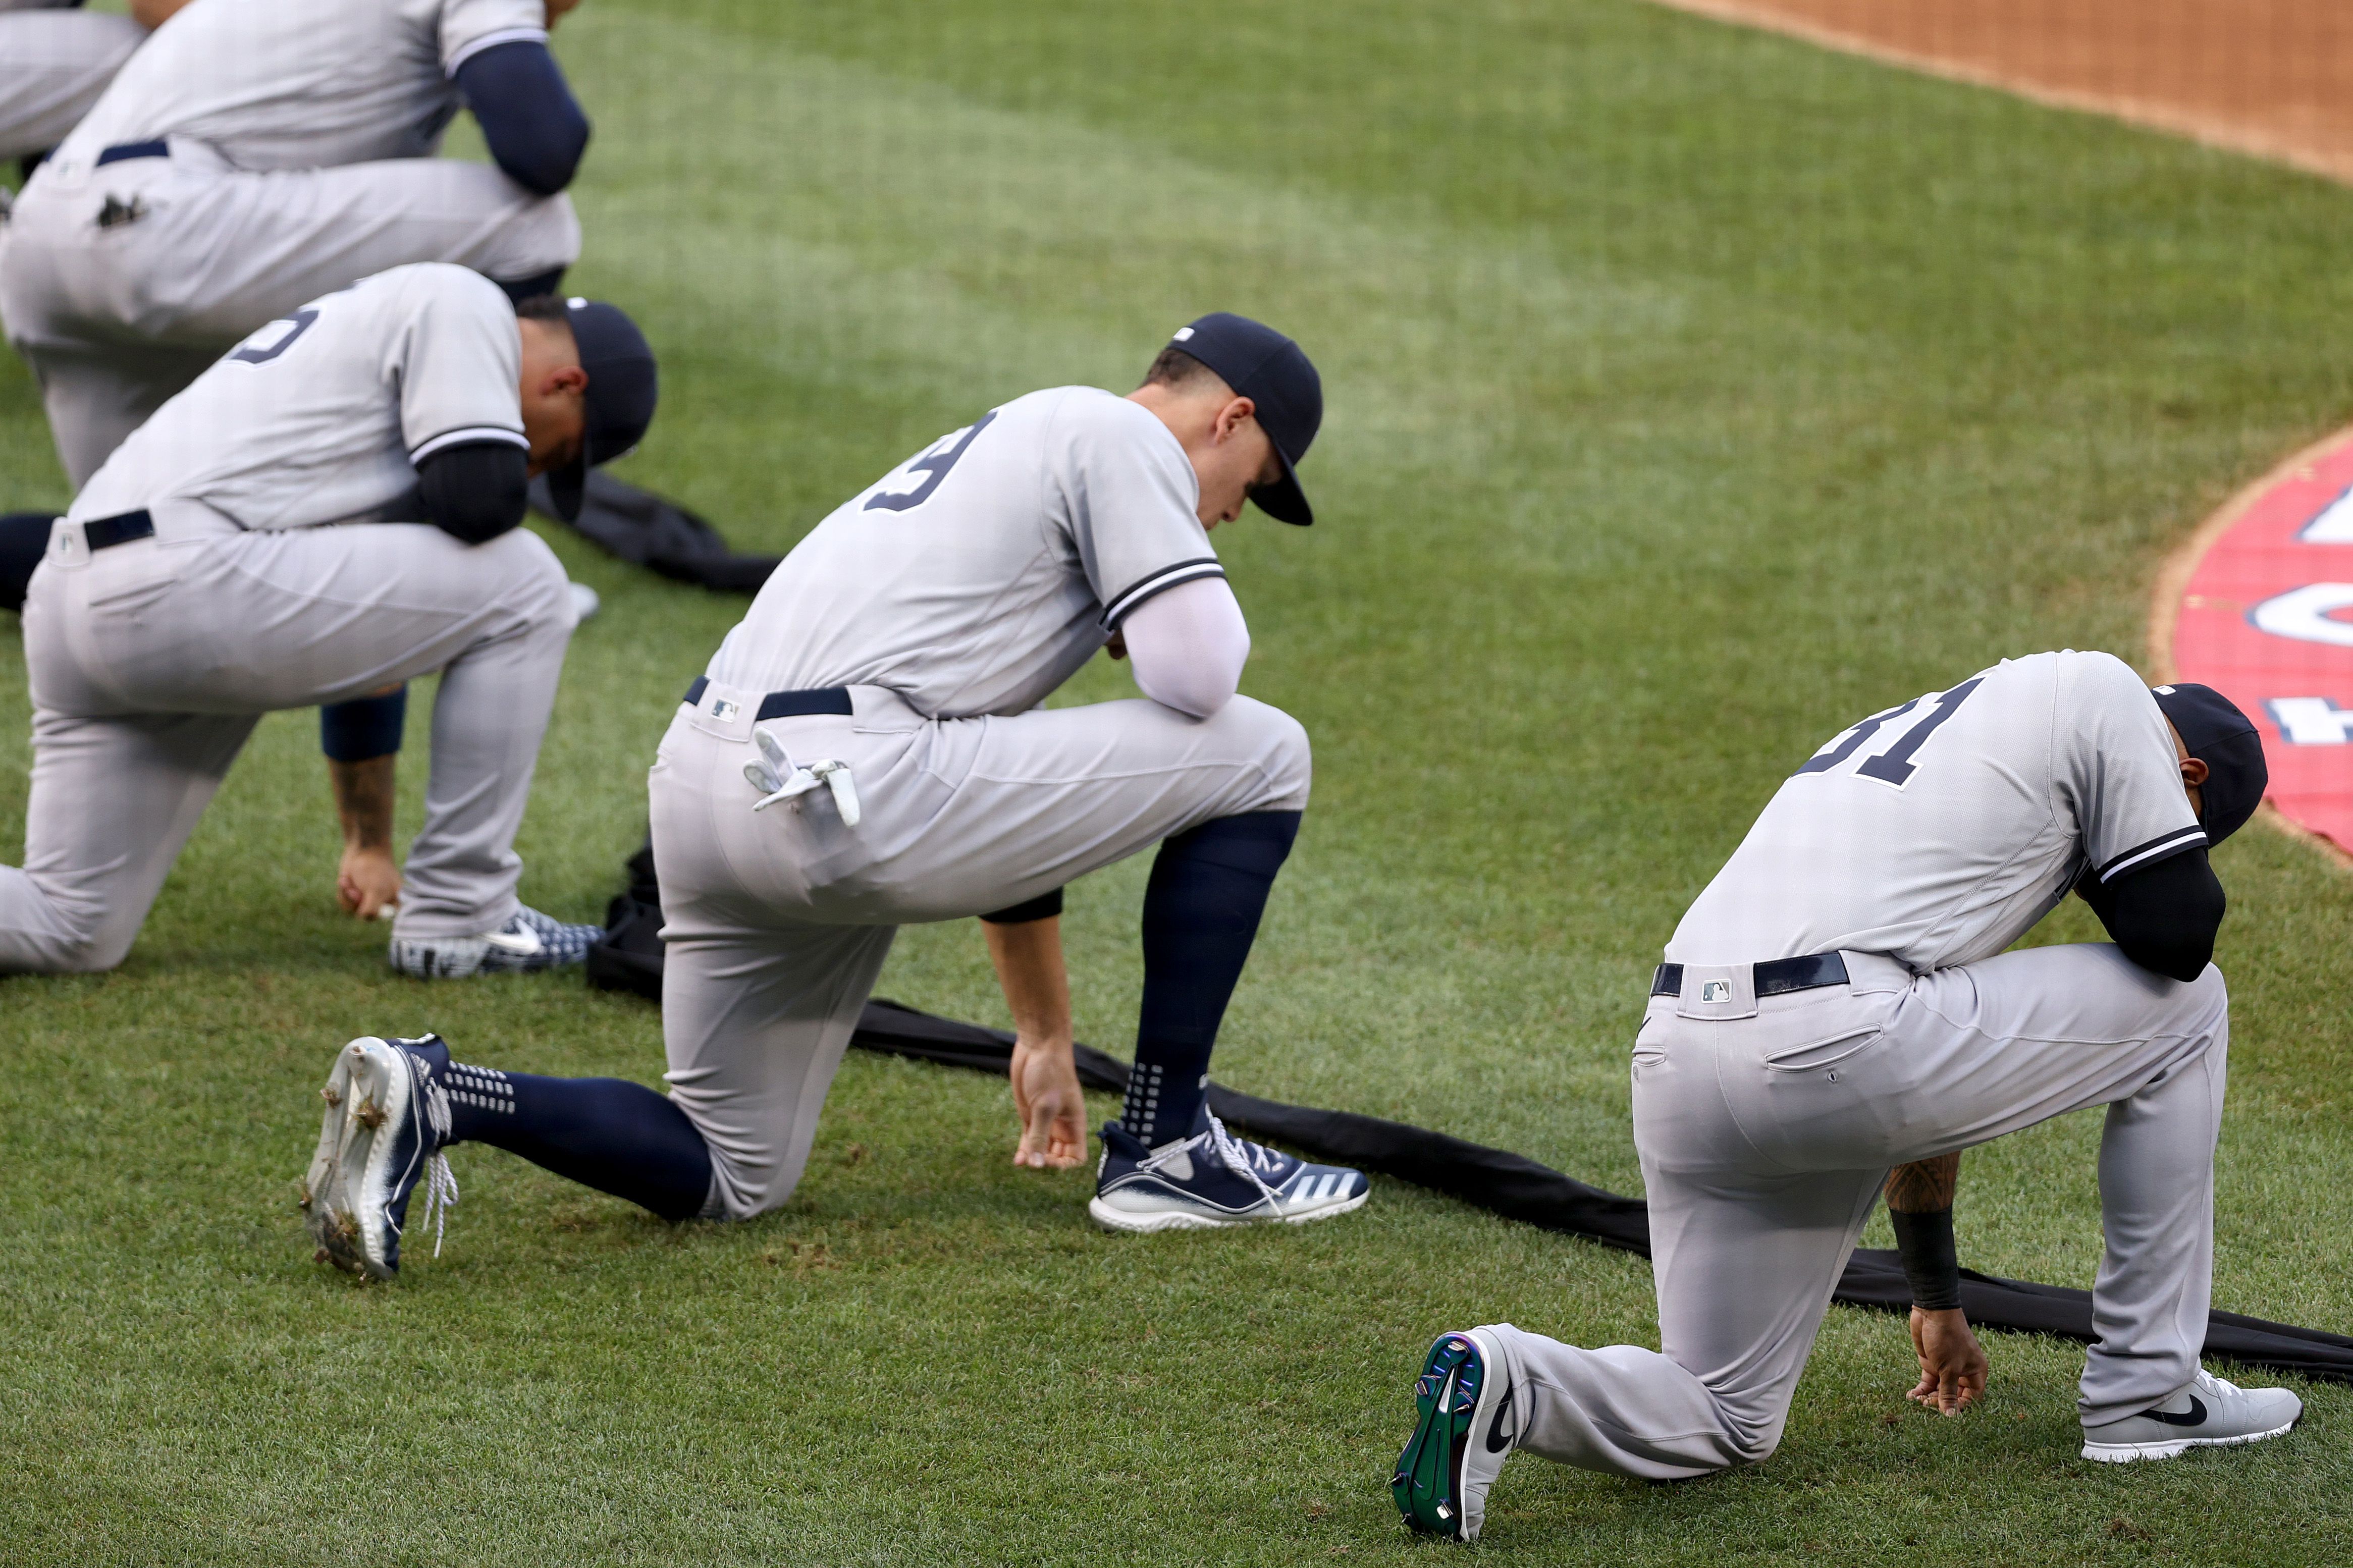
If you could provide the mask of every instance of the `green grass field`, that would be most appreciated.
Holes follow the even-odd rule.
[[[712,512],[744,545],[779,548],[910,450],[1012,394],[1072,381],[1125,388],[1175,324],[1218,307],[1263,315],[1303,340],[1324,372],[1330,416],[1306,473],[1324,521],[1304,533],[1251,518],[1218,536],[1257,640],[1247,689],[1301,716],[1317,744],[1316,802],[1228,1024],[1218,1076],[1252,1092],[1417,1121],[1634,1191],[1624,1054],[1659,945],[1783,774],[1848,720],[2012,654],[2069,645],[2140,657],[2147,589],[2161,554],[2232,488],[2353,411],[2353,194],[2297,174],[1618,0],[1217,0],[1155,8],[1055,0],[592,0],[560,43],[598,132],[577,193],[589,243],[576,282],[634,308],[665,353],[665,412],[627,474]],[[1384,1182],[1361,1214],[1295,1234],[1107,1238],[1084,1220],[1087,1175],[1014,1172],[1003,1083],[855,1054],[838,1080],[807,1182],[786,1212],[743,1226],[672,1226],[470,1147],[447,1248],[365,1289],[311,1262],[292,1203],[332,1052],[351,1033],[438,1028],[470,1060],[658,1079],[654,1010],[556,977],[425,987],[385,969],[381,935],[332,912],[336,841],[311,714],[267,720],[118,973],[0,986],[0,1559],[21,1563],[1155,1563],[1442,1560],[1402,1531],[1385,1493],[1419,1351],[1438,1330],[1503,1318],[1583,1342],[1656,1342],[1647,1265]],[[1482,1554],[1525,1563],[2323,1563],[2353,1557],[2353,1395],[2314,1386],[2301,1431],[2261,1448],[2112,1471],[2074,1458],[2076,1346],[1999,1335],[1988,1407],[1949,1423],[1911,1410],[1902,1323],[1833,1309],[1775,1459],[1709,1482],[1658,1488],[1517,1461],[1496,1490]],[[2217,854],[2233,904],[2220,958],[2237,995],[2232,1095],[2221,1147],[2217,1304],[2344,1329],[2353,1216],[2345,876],[2263,827]],[[554,540],[607,608],[576,637],[523,838],[526,899],[568,919],[595,918],[643,828],[642,772],[676,696],[741,610]],[[1959,1213],[1966,1262],[2083,1285],[2098,1256],[2093,1121],[2075,1117],[1971,1155]],[[1135,1007],[1140,862],[1074,888],[1068,923],[1081,1037],[1124,1050]],[[882,993],[963,1016],[1002,1021],[979,936],[968,922],[905,932]],[[29,377],[0,364],[0,505],[65,500]],[[0,656],[0,846],[20,843],[28,713],[15,641]],[[1125,670],[1099,660],[1061,700],[1125,694]],[[414,828],[423,725],[404,770]],[[2077,909],[2037,938],[2094,935]]]

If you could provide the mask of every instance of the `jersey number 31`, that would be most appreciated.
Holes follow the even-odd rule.
[[[1951,716],[1981,682],[1981,676],[1934,696],[1913,700],[1862,721],[1825,747],[1798,771],[1799,774],[1827,773],[1848,762],[1885,727],[1927,704],[1925,710],[1886,748],[1864,759],[1853,769],[1856,774],[1903,788],[1917,768],[1911,760],[1932,733]]]

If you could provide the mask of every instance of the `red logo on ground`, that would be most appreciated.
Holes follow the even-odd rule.
[[[2192,569],[2176,606],[2169,649],[2176,678],[2213,686],[2248,714],[2262,732],[2270,771],[2270,799],[2295,823],[2353,852],[2353,430],[2301,455],[2243,495],[2210,525],[2210,543]]]

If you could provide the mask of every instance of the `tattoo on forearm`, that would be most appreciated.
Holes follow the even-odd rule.
[[[353,763],[329,761],[328,766],[344,839],[348,846],[363,849],[390,849],[396,794],[396,754]]]
[[[1890,1174],[1885,1188],[1886,1205],[1893,1211],[1910,1214],[1926,1214],[1948,1210],[1954,1205],[1960,1155],[1958,1152],[1896,1167]]]

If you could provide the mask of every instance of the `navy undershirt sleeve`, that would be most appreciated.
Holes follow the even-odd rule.
[[[520,524],[525,513],[528,491],[528,457],[523,447],[508,442],[476,442],[449,447],[430,455],[418,466],[419,493],[428,520],[449,534],[471,545],[486,542]]]
[[[554,195],[566,187],[574,175],[590,136],[590,123],[573,95],[555,59],[543,42],[518,40],[487,47],[462,62],[454,80],[478,121],[494,162],[514,181],[540,195]]]
[[[2227,904],[2225,893],[2211,867],[2206,849],[2199,847],[2142,867],[2102,885],[2088,876],[2078,888],[2126,958],[2144,968],[2184,983],[2197,979],[2209,963]]]

